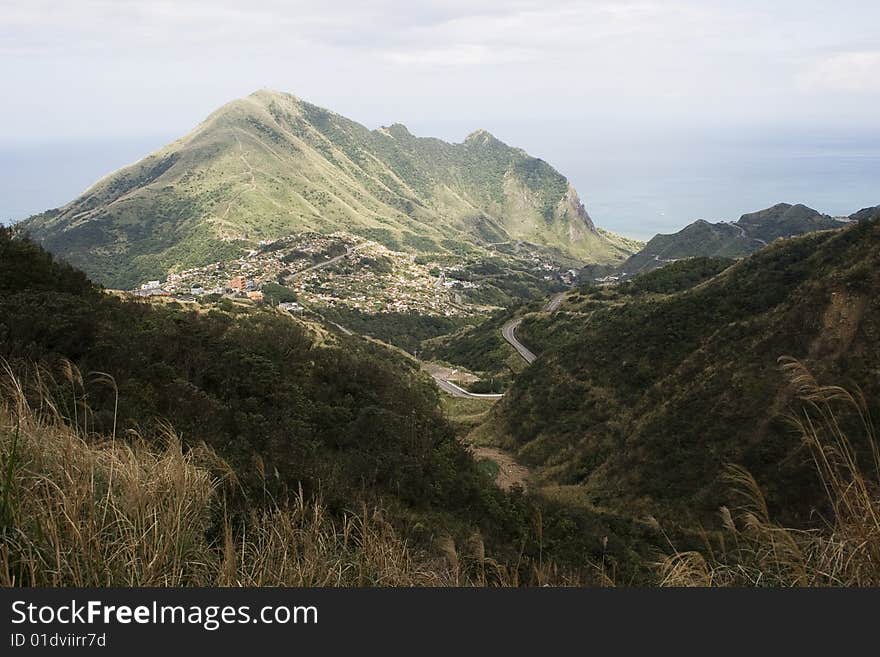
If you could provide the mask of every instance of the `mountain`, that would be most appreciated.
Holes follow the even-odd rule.
[[[302,494],[319,497],[332,509],[356,509],[369,500],[408,519],[421,518],[436,531],[479,523],[506,504],[504,493],[495,487],[453,435],[437,406],[437,390],[407,358],[366,340],[323,331],[283,313],[256,307],[200,312],[173,304],[127,301],[102,292],[79,271],[57,260],[28,240],[10,239],[8,230],[0,226],[0,361],[5,365],[0,392],[0,411],[13,409],[11,373],[18,375],[36,415],[55,408],[53,420],[39,423],[47,428],[70,425],[96,448],[131,439],[136,448],[146,443],[161,451],[171,442],[193,459],[204,457],[205,444],[225,461],[204,459],[205,466],[231,485],[217,485],[224,513],[240,514],[239,521]],[[168,482],[143,492],[142,500],[165,493]],[[210,534],[210,519],[192,528]],[[172,488],[186,492],[191,482],[181,480]],[[507,536],[500,536],[500,543],[518,543]],[[476,509],[492,504],[486,514]],[[17,495],[33,490],[22,486]],[[32,480],[31,470],[20,468]]]
[[[880,219],[880,205],[876,206],[864,208],[849,216],[849,220],[858,222],[869,221],[877,219]]]
[[[738,221],[730,223],[725,222],[711,223],[700,219],[674,234],[658,234],[648,242],[642,250],[632,256],[619,266],[618,271],[629,276],[650,271],[673,261],[698,256],[710,256],[738,258],[751,254],[777,238],[799,235],[813,231],[835,229],[846,225],[847,221],[825,215],[802,204],[791,205],[786,203],[780,203],[764,210],[742,215]]]
[[[125,566],[111,574],[97,556],[104,547],[114,564],[119,554],[118,526],[139,528],[151,500],[164,509],[159,517],[148,516],[149,525],[164,536],[186,533],[181,553],[194,554],[188,561],[204,577],[207,553],[192,546],[205,544],[224,553],[224,536],[254,537],[265,525],[253,522],[266,517],[275,536],[286,513],[301,508],[303,500],[324,508],[347,548],[336,568],[363,574],[363,564],[346,565],[353,542],[361,545],[360,522],[344,523],[352,511],[398,534],[416,557],[455,569],[458,582],[541,584],[554,581],[595,581],[594,563],[610,550],[643,578],[650,576],[645,565],[662,536],[628,519],[545,502],[519,489],[506,491],[495,485],[497,468],[477,459],[459,439],[436,385],[411,357],[345,331],[272,308],[224,301],[196,306],[155,298],[152,302],[103,291],[78,270],[55,259],[41,247],[0,226],[0,420],[0,427],[21,425],[21,432],[0,430],[0,448],[22,455],[21,467],[8,468],[18,502],[5,507],[4,530],[16,534],[2,578],[20,583],[52,576],[51,583],[81,583],[83,560],[76,561],[73,574],[56,565],[30,572],[20,566],[36,555],[82,555],[82,519],[106,518],[108,530],[88,535],[98,569],[91,582],[145,583],[127,551]],[[113,469],[115,455],[144,457],[116,470],[131,473],[109,497],[104,468],[95,470],[81,457],[84,444],[105,467]],[[308,534],[280,531],[265,552],[314,554]],[[33,518],[70,519],[56,510],[71,499],[88,512],[59,536]],[[209,510],[182,517],[169,496],[203,507],[206,487],[217,494]],[[389,553],[383,530],[362,543],[386,566]],[[202,470],[191,480],[175,467],[187,463]],[[283,578],[288,566],[265,568],[264,576]],[[386,585],[392,581],[366,579],[354,576],[360,584]],[[155,557],[154,541],[139,549]]]
[[[570,182],[547,163],[503,143],[484,130],[475,131],[459,144],[413,136],[401,123],[374,130],[288,94],[260,91],[219,108],[191,133],[130,166],[109,175],[66,206],[30,218],[20,226],[52,252],[75,264],[106,285],[128,287],[139,281],[163,276],[169,269],[200,265],[236,256],[260,242],[302,231],[345,232],[372,239],[398,251],[456,253],[478,250],[480,246],[522,240],[577,262],[620,262],[633,251],[631,245],[596,229]]]
[[[536,469],[539,483],[591,507],[712,527],[718,525],[717,509],[731,500],[721,474],[728,462],[745,466],[763,486],[771,508],[797,524],[809,524],[814,509],[823,510],[820,486],[816,484],[812,457],[785,417],[794,410],[794,393],[777,361],[782,356],[796,358],[820,381],[863,392],[869,413],[877,417],[880,391],[880,220],[874,219],[836,231],[823,231],[775,243],[733,264],[705,259],[685,260],[613,287],[585,287],[569,296],[556,313],[536,312],[526,315],[516,334],[539,358],[519,375],[476,437],[513,451],[522,463]],[[868,446],[854,443],[856,452]]]

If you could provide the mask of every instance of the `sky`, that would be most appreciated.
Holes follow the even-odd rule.
[[[137,157],[133,144],[154,148],[188,131],[221,104],[264,87],[290,92],[373,127],[401,121],[413,132],[458,141],[477,127],[556,165],[580,188],[596,188],[592,171],[601,170],[604,153],[650,150],[653,157],[672,148],[682,154],[699,151],[700,143],[774,142],[875,143],[880,132],[880,3],[875,1],[542,1],[0,0],[0,170],[35,170],[51,144],[90,144],[81,171],[92,179]],[[71,192],[60,175],[54,189],[39,188],[32,198],[45,200]],[[56,179],[50,154],[45,163],[50,188]],[[74,154],[65,169],[77,169]]]

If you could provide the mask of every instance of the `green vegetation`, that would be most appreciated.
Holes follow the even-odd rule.
[[[645,242],[617,234],[602,228],[597,228],[598,232],[608,239],[623,250],[635,253],[639,251],[645,247]]]
[[[827,215],[820,214],[815,210],[800,204],[793,205],[782,203],[760,211],[743,215],[735,224],[744,229],[748,236],[754,239],[768,243],[778,238],[785,238],[803,234],[808,232],[840,228],[843,224],[839,221]]]
[[[0,451],[4,473],[0,531],[0,586],[377,586],[514,585],[519,574],[494,565],[473,541],[461,547],[472,548],[459,556],[451,539],[445,545],[449,558],[438,558],[408,545],[377,508],[334,514],[317,500],[309,500],[300,492],[281,506],[258,507],[238,519],[229,518],[227,502],[236,485],[229,466],[209,448],[182,449],[179,436],[167,430],[163,447],[100,439],[83,427],[72,426],[59,414],[41,415],[28,409],[28,400],[16,390],[21,382],[8,378],[2,382],[7,393],[0,408]]]
[[[622,521],[545,504],[518,491],[502,492],[461,443],[439,404],[437,389],[409,358],[366,340],[315,333],[297,320],[251,306],[197,311],[170,304],[127,301],[101,292],[82,275],[25,240],[13,239],[6,229],[0,235],[0,354],[11,370],[6,389],[0,390],[3,488],[0,492],[3,582],[11,583],[116,584],[323,583],[339,560],[353,560],[351,576],[334,584],[441,582],[530,583],[553,582],[551,572],[569,572],[574,580],[591,581],[604,550],[601,537],[613,532],[623,572],[635,579],[649,576],[644,561],[659,538]],[[401,541],[416,555],[459,555],[451,581],[445,568],[423,580],[394,566],[407,560]],[[89,511],[76,521],[100,534],[95,553],[79,554],[84,539],[55,508],[70,503]],[[294,564],[316,563],[310,575],[274,570],[280,564],[270,559],[288,540]],[[126,571],[119,557],[145,527],[150,529],[135,553],[136,567]],[[487,576],[466,550],[479,537],[480,554],[502,565]],[[131,475],[108,493],[105,471],[113,461]],[[357,512],[362,507],[381,509],[388,533]],[[380,571],[372,546],[388,550],[391,572]],[[30,567],[39,562],[56,569],[36,578]],[[381,539],[381,544],[360,545],[360,531]],[[311,556],[309,540],[321,541],[325,553]],[[185,514],[185,522],[170,525],[173,508]],[[173,484],[167,495],[149,496],[147,491]],[[155,550],[155,569],[142,557]],[[304,526],[317,503],[322,511]]]
[[[514,256],[504,257],[493,256],[463,263],[460,269],[447,273],[448,280],[462,282],[453,285],[452,289],[464,295],[469,302],[499,307],[507,307],[523,301],[543,298],[564,288],[558,280],[544,280],[542,272],[534,271],[533,265]],[[477,288],[465,288],[463,282],[471,282],[477,284]]]
[[[630,275],[644,273],[678,260],[696,257],[740,258],[755,252],[776,239],[800,235],[815,231],[841,228],[845,223],[800,204],[792,205],[782,203],[760,211],[743,215],[736,223],[711,223],[700,219],[674,234],[660,234],[651,239],[644,248],[618,267],[617,271]],[[608,272],[596,272],[601,276]]]
[[[723,271],[733,263],[732,259],[713,257],[695,257],[673,263],[661,268],[639,276],[631,281],[624,282],[615,289],[621,294],[643,294],[647,293],[670,294],[687,290],[702,282],[711,278]]]
[[[684,526],[715,525],[717,507],[725,501],[721,473],[728,462],[748,468],[762,484],[769,506],[785,521],[808,525],[813,510],[823,508],[809,465],[810,457],[782,417],[792,398],[776,362],[784,354],[800,359],[820,377],[858,386],[869,400],[878,400],[880,311],[875,291],[880,288],[880,224],[867,222],[842,231],[819,233],[776,243],[695,286],[691,285],[725,264],[720,261],[697,261],[615,288],[587,289],[572,296],[555,315],[529,314],[519,329],[520,338],[539,353],[538,362],[521,372],[484,429],[536,469],[544,484],[574,487],[593,505],[623,513],[649,515]]]
[[[827,510],[826,521],[817,529],[806,532],[774,522],[761,486],[747,470],[733,466],[727,469],[726,478],[732,489],[734,506],[721,508],[724,525],[720,550],[711,546],[700,551],[678,552],[663,560],[660,568],[661,584],[677,586],[844,586],[877,587],[880,583],[880,463],[877,438],[863,399],[840,387],[820,385],[800,363],[789,361],[785,365],[790,383],[797,389],[799,409],[793,424],[813,458],[819,488],[824,492]],[[860,460],[859,451],[869,456]]]
[[[510,382],[510,377],[500,376],[490,376],[490,377],[476,381],[465,386],[470,392],[481,394],[494,393],[500,393],[505,391]]]
[[[375,240],[391,249],[418,253],[485,254],[479,243],[523,240],[557,250],[569,260],[618,263],[633,251],[627,243],[597,232],[567,180],[545,163],[480,131],[461,144],[413,137],[402,125],[375,131],[287,94],[261,91],[223,106],[191,133],[137,163],[107,177],[66,206],[33,217],[21,225],[35,239],[106,285],[127,289],[144,280],[161,278],[169,271],[235,258],[261,241],[306,231],[329,233],[341,230]]]
[[[399,347],[413,354],[419,352],[422,341],[431,338],[451,332],[458,328],[464,320],[460,318],[450,318],[426,315],[413,312],[405,313],[383,313],[371,314],[338,306],[322,310],[322,314],[326,319],[336,323],[357,334],[369,336]]]
[[[293,302],[297,301],[297,296],[294,291],[287,287],[273,283],[264,283],[261,287],[264,296],[264,300],[271,305],[277,305],[278,303]]]
[[[518,308],[507,311],[498,311],[489,318],[479,324],[466,327],[459,331],[433,340],[429,340],[423,343],[421,352],[423,359],[441,361],[464,367],[469,370],[491,376],[510,376],[524,369],[522,361],[515,351],[501,336],[501,326],[517,312]]]
[[[0,584],[508,585],[528,583],[863,585],[878,583],[878,447],[872,423],[880,396],[880,220],[868,219],[844,229],[778,241],[739,262],[719,257],[688,258],[616,286],[578,288],[551,314],[539,300],[495,314],[478,326],[419,316],[328,315],[325,319],[479,374],[474,391],[507,390],[501,400],[443,398],[415,360],[394,349],[263,308],[226,299],[208,305],[131,301],[109,294],[29,241],[0,230],[0,355],[5,371],[0,390]],[[500,328],[512,316],[524,317],[517,335],[540,356],[528,367],[500,337]],[[529,467],[527,491],[493,485],[507,472],[501,448]],[[452,272],[463,284],[504,276],[504,265],[491,259]],[[485,133],[468,138],[496,150]],[[838,381],[843,387],[822,387],[816,381]],[[334,117],[318,116],[327,131]],[[716,511],[734,495],[735,506]]]

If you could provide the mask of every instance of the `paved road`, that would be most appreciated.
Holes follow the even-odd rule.
[[[740,233],[740,236],[744,239],[750,239],[759,243],[763,245],[763,246],[767,246],[768,244],[765,240],[747,235],[746,231],[737,223],[733,222],[733,223],[728,224],[738,229]]]
[[[289,281],[309,272],[326,267],[340,261],[348,256],[356,250],[366,245],[362,243],[347,248],[346,253],[340,255],[297,272],[290,274],[285,280]]]
[[[566,292],[561,292],[552,296],[545,308],[545,312],[555,312],[563,302],[566,296]]]
[[[467,398],[500,399],[504,395],[499,393],[472,393],[460,387],[453,383],[441,378],[438,374],[431,374],[440,389],[454,397]]]
[[[521,323],[523,318],[514,318],[505,323],[502,328],[502,335],[505,340],[514,347],[517,351],[528,363],[532,363],[537,357],[534,353],[519,341],[516,337],[515,332]],[[554,312],[560,307],[566,296],[567,292],[560,292],[551,297],[544,310],[547,312]]]
[[[531,363],[538,357],[518,340],[515,335],[515,330],[522,323],[522,318],[516,318],[509,321],[502,326],[502,335],[505,340],[514,347],[517,351],[528,363]]]
[[[330,321],[332,322],[328,322],[337,328],[346,335],[350,336],[354,335],[353,331],[352,331],[345,327],[335,322]]]

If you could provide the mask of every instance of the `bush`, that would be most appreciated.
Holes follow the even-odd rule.
[[[234,483],[229,466],[207,448],[182,452],[180,439],[169,428],[163,433],[164,448],[157,452],[141,441],[130,444],[110,438],[105,442],[89,439],[58,416],[41,418],[29,410],[25,398],[20,393],[0,405],[0,444],[3,478],[0,505],[0,586],[380,586],[447,585],[472,583],[467,574],[453,570],[447,562],[411,550],[376,508],[334,518],[319,501],[307,501],[301,492],[286,505],[266,510],[256,509],[237,523],[224,514],[224,495]],[[7,388],[18,388],[16,380],[8,379]]]
[[[276,305],[280,303],[293,302],[297,301],[297,296],[293,290],[281,285],[273,283],[266,283],[260,288],[264,295],[264,300],[271,305]]]
[[[880,586],[880,448],[863,399],[839,387],[820,386],[799,362],[788,360],[784,366],[792,383],[797,389],[801,407],[792,420],[812,454],[818,477],[816,483],[827,496],[828,510],[825,523],[817,529],[805,531],[785,527],[772,521],[765,496],[760,486],[746,469],[732,465],[728,467],[726,479],[738,501],[732,509],[721,508],[725,531],[721,545],[730,547],[708,551],[709,558],[698,551],[679,552],[665,559],[660,565],[661,582],[665,585],[740,586]],[[852,433],[845,433],[842,427],[850,427]]]

